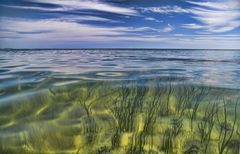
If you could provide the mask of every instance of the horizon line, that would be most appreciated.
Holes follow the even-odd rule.
[[[240,50],[240,48],[115,48],[108,47],[104,48],[0,48],[0,50]]]

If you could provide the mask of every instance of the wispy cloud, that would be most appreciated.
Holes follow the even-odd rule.
[[[152,7],[138,8],[139,9],[143,11],[141,12],[150,13],[159,13],[164,14],[179,13],[186,13],[190,12],[188,10],[178,6],[174,5],[175,6],[164,6],[156,7]]]
[[[183,25],[184,28],[195,29],[201,29],[204,31],[214,33],[218,33],[230,31],[240,26],[240,1],[236,0],[223,0],[225,1],[211,2],[197,2],[189,1],[187,2],[195,6],[191,7],[193,8],[188,9],[189,13],[190,13],[192,18],[193,18],[199,22],[199,24],[194,23],[186,24]]]
[[[170,32],[174,30],[174,27],[172,25],[168,24],[169,25],[162,30],[164,32]]]
[[[99,16],[97,14],[91,15],[71,15],[65,14],[57,18],[59,19],[59,20],[75,22],[90,21],[106,22],[117,23],[115,22],[119,23],[122,21],[118,20],[115,20]],[[48,7],[32,6],[27,6],[11,5],[0,5],[2,7],[12,8],[16,9],[20,9],[35,10],[47,12],[52,11],[56,12],[58,11],[62,11],[66,9],[61,7],[55,8]]]
[[[60,7],[58,8],[45,7],[35,6],[28,6],[14,5],[7,5],[1,4],[0,6],[3,7],[17,9],[30,10],[45,11],[63,11],[64,9]]]
[[[235,47],[240,40],[238,36],[197,36],[175,35],[171,36],[167,35],[164,35],[164,32],[171,32],[174,28],[170,24],[165,27],[161,28],[141,27],[103,27],[92,25],[78,23],[56,19],[38,20],[30,20],[15,18],[0,18],[1,26],[5,27],[4,31],[0,31],[1,39],[0,37],[0,42],[7,46],[13,43],[18,44],[21,46],[25,44],[55,44],[53,43],[61,44],[84,43],[82,42],[95,43],[97,42],[102,43],[109,43],[122,41],[127,42],[137,42],[154,43],[158,44],[160,43],[169,45],[169,43],[172,47],[181,46],[185,46],[185,47],[194,45],[199,46],[204,46],[212,42],[211,46],[217,44],[226,44],[231,47]],[[146,32],[155,32],[149,34]]]
[[[187,14],[190,18],[194,18],[195,22],[183,24],[182,27],[185,28],[191,29],[198,30],[197,33],[221,33],[231,31],[239,27],[240,27],[240,1],[238,0],[216,0],[218,1],[210,2],[205,1],[207,2],[186,1],[187,4],[188,2],[188,7],[186,8],[179,6],[175,5],[171,6],[170,5],[155,7],[144,7],[138,8],[136,9],[140,9],[142,13],[156,13],[168,15],[171,14]]]
[[[146,17],[143,19],[150,21],[158,22],[162,22],[162,21],[152,17]]]
[[[225,35],[235,33],[235,29],[239,30],[240,23],[240,19],[239,15],[240,9],[238,0],[216,0],[211,2],[197,1],[183,1],[178,5],[159,5],[158,2],[150,3],[151,7],[140,7],[127,3],[113,1],[101,0],[24,0],[25,3],[6,3],[0,4],[0,8],[5,7],[12,8],[13,13],[11,14],[12,18],[8,17],[8,11],[4,12],[0,15],[0,45],[6,45],[17,44],[21,47],[21,44],[38,44],[42,42],[44,44],[63,44],[76,42],[84,45],[88,43],[95,45],[95,42],[113,44],[120,44],[125,41],[129,44],[139,42],[138,45],[142,45],[144,42],[168,45],[168,47],[190,45],[194,47],[197,45],[206,47],[207,45],[216,47],[217,44],[230,47],[239,46],[239,35],[233,36]],[[25,12],[24,15],[15,12]],[[28,14],[30,9],[32,14]],[[185,30],[182,28],[190,29],[192,30]]]
[[[59,17],[58,20],[61,21],[75,22],[90,21],[106,22],[110,22],[115,23],[115,22],[119,22],[121,21],[114,20],[107,18],[101,17],[90,15],[84,15],[80,16],[76,15],[64,15],[66,16]]]
[[[240,4],[240,2],[237,0],[222,0],[220,1],[218,0],[214,2],[207,1],[205,2],[188,1],[187,2],[192,4],[200,6],[209,8],[213,9],[226,10],[231,10],[238,9]]]
[[[62,40],[67,39],[74,39],[79,38],[86,39],[90,37],[104,35],[120,35],[125,33],[123,32],[127,30],[127,28],[111,28],[99,27],[92,25],[82,24],[74,22],[69,21],[65,21],[62,19],[54,19],[38,20],[34,20],[15,18],[1,18],[0,22],[2,23],[0,27],[4,27],[4,31],[12,32],[16,32],[16,36],[18,32],[23,34],[24,33],[28,35],[20,35],[20,36],[24,38],[39,39],[46,39],[50,40],[53,39],[57,40],[58,39]],[[37,31],[48,31],[48,33],[35,34],[29,34]]]
[[[52,1],[46,0],[27,0],[30,1],[35,2],[48,4],[52,4],[60,6],[61,7],[56,10],[60,9],[62,11],[82,10],[92,10],[105,12],[119,14],[121,15],[136,16],[138,15],[138,12],[135,10],[131,8],[122,7],[113,5],[106,3],[101,2],[96,0],[58,0],[50,0]],[[45,10],[48,8],[36,7],[32,7],[32,9],[41,9]],[[57,8],[49,8],[49,11],[55,11],[56,9]],[[24,8],[20,6],[19,8]]]
[[[169,32],[173,30],[173,28],[170,24],[166,27],[161,28],[143,27],[120,27],[122,26],[114,27],[108,27],[85,24],[74,22],[68,19],[61,18],[40,20],[33,20],[17,18],[9,18],[3,17],[5,18],[0,18],[1,27],[4,27],[4,30],[0,30],[0,32],[6,32],[1,36],[5,38],[16,36],[23,38],[21,39],[30,40],[55,40],[61,41],[65,40],[86,41],[104,41],[107,36],[109,41],[118,36],[133,36],[140,35],[144,36],[143,32],[147,34],[151,32],[151,34],[156,33],[154,34]]]
[[[183,24],[182,27],[192,29],[200,29],[204,27],[204,26],[193,23],[189,24]]]

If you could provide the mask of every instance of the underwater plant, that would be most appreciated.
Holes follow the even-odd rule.
[[[86,137],[85,141],[87,145],[89,145],[93,143],[96,137],[96,136],[98,129],[96,122],[94,118],[95,117],[86,117],[86,120],[85,118],[83,125],[84,123],[84,131],[83,129],[84,133],[83,131],[85,137]]]
[[[214,126],[214,122],[215,118],[214,118],[218,111],[218,108],[216,103],[213,103],[212,107],[210,109],[210,105],[211,103],[210,101],[206,107],[205,111],[204,116],[200,122],[198,124],[198,130],[200,137],[200,141],[202,145],[203,143],[205,147],[204,148],[204,153],[206,154],[207,152],[208,146],[210,142],[211,138],[212,131]]]
[[[87,116],[90,116],[91,110],[91,108],[90,108],[93,102],[90,102],[89,104],[89,98],[90,100],[93,95],[94,95],[94,91],[95,87],[94,88],[93,83],[87,83],[86,87],[83,92],[82,90],[82,94],[79,95],[83,97],[78,98],[78,101],[81,106],[82,104],[82,106],[86,112]]]
[[[135,95],[132,103],[141,111],[144,103],[145,102],[145,98],[149,90],[150,89],[146,87],[146,83],[144,82],[147,82],[143,80],[139,80],[138,82],[137,80],[136,86],[136,90],[135,94],[136,93]]]
[[[116,130],[111,139],[111,149],[114,149],[119,147],[120,145],[120,134],[119,129],[116,129]]]
[[[238,126],[236,130],[236,135],[237,133],[239,140],[240,138],[240,124],[238,124]]]
[[[87,147],[89,146],[93,146],[95,143],[98,136],[99,130],[97,129],[99,129],[95,119],[93,116],[85,116],[87,117],[83,117],[81,125],[82,127],[82,133],[81,131],[82,136],[81,138],[83,145]],[[77,154],[81,152],[80,151],[82,147],[80,144],[77,149]]]
[[[173,95],[173,91],[174,89],[172,87],[171,82],[169,82],[169,84],[166,90],[166,108],[165,115],[169,115],[170,109],[169,110],[170,106],[170,100],[172,93]]]
[[[235,103],[234,117],[232,124],[228,122],[229,118],[229,115],[227,113],[226,104],[229,103],[233,103],[231,102],[226,102],[225,98],[224,100],[223,98],[223,115],[222,120],[219,114],[217,114],[217,118],[220,128],[218,142],[218,150],[220,154],[223,154],[230,142],[234,132],[237,118],[237,109],[238,99]]]
[[[199,146],[198,146],[194,144],[192,144],[189,149],[188,148],[185,152],[184,150],[184,154],[198,154],[200,150]]]
[[[191,106],[191,104],[190,104],[194,98],[191,92],[191,87],[189,87],[183,84],[182,86],[178,88],[176,93],[175,94],[176,101],[175,106],[176,116],[179,116],[177,117],[182,118],[186,110],[190,108]]]
[[[179,135],[182,131],[183,125],[183,120],[180,118],[174,118],[171,120],[171,124],[172,128],[171,128],[173,136],[175,137]]]
[[[160,80],[158,85],[157,86],[156,90],[159,90],[159,97],[161,97],[161,105],[159,113],[162,116],[166,116],[170,115],[170,110],[171,100],[172,94],[173,96],[174,89],[172,85],[171,81],[168,81],[171,79],[167,79],[167,81],[164,81],[168,83],[165,85],[163,85],[159,84],[163,81]]]
[[[97,135],[97,133],[98,127],[94,117],[91,112],[91,107],[94,102],[95,101],[91,101],[91,100],[94,95],[94,91],[96,87],[95,87],[94,83],[87,83],[85,88],[84,89],[80,89],[80,91],[75,91],[78,93],[80,92],[78,99],[77,97],[78,102],[84,110],[86,114],[86,117],[83,117],[82,120],[82,126],[84,138],[84,144],[88,146],[94,144],[95,139]],[[80,153],[81,148],[80,144],[77,149],[77,154]]]
[[[120,88],[118,97],[111,103],[114,106],[112,107],[108,107],[111,111],[117,121],[117,126],[121,133],[122,132],[129,132],[133,131],[135,125],[134,121],[137,114],[142,107],[142,105],[144,101],[145,94],[147,93],[147,89],[142,89],[141,87],[137,87],[136,90],[130,88],[125,85],[121,85],[123,86]]]
[[[162,98],[164,90],[160,88],[157,88],[157,89],[153,91],[153,95],[151,99],[147,101],[146,102],[146,108],[144,114],[145,112],[144,120],[144,124],[143,131],[144,133],[148,133],[152,131],[153,127],[154,123],[155,124],[157,117],[158,119],[158,114],[161,109],[162,106],[161,106],[163,102],[162,103]]]
[[[167,131],[166,129],[163,135],[163,139],[161,149],[162,150],[167,154],[169,154],[173,153],[173,143],[174,137],[171,129],[167,129]]]
[[[183,124],[182,119],[178,118],[173,118],[171,121],[171,128],[168,128],[164,131],[163,136],[161,150],[168,154],[169,153],[173,153],[174,143],[174,141],[178,135],[182,132]]]
[[[238,124],[238,126],[236,130],[237,138],[238,146],[237,144],[238,149],[238,153],[240,153],[240,124]]]
[[[106,154],[110,152],[112,150],[110,148],[106,146],[104,146],[100,147],[98,150],[97,148],[96,154]]]
[[[240,124],[238,124],[238,126],[236,130],[236,135],[237,133],[239,140],[240,138]]]
[[[130,154],[142,154],[146,151],[144,151],[144,146],[146,142],[146,137],[145,133],[141,132],[142,133],[139,133],[135,135],[132,136],[132,139],[131,144],[127,150],[127,152],[125,153]]]
[[[201,102],[208,92],[208,89],[202,87],[200,88],[191,87],[189,90],[191,98],[191,103],[189,103],[190,107],[189,113],[190,121],[190,126],[192,132],[193,129],[193,123],[197,116],[197,112],[200,104]]]

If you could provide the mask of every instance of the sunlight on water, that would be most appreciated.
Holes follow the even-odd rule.
[[[25,154],[30,153],[74,153],[85,154],[92,153],[129,153],[133,154],[146,153],[177,153],[207,153],[221,153],[239,154],[240,146],[240,116],[238,112],[240,108],[240,81],[239,77],[240,69],[240,52],[234,51],[209,51],[208,55],[202,50],[187,51],[179,50],[168,51],[162,50],[61,50],[30,50],[18,51],[1,51],[0,66],[0,153],[6,154],[11,153]]]

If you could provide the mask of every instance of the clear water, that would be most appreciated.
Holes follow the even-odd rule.
[[[138,153],[231,153],[238,154],[240,147],[239,105],[240,89],[240,50],[106,50],[84,50],[0,50],[0,153]]]

